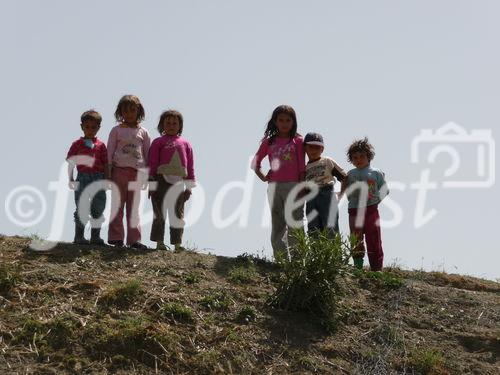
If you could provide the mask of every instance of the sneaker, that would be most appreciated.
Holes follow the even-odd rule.
[[[139,242],[137,242],[129,246],[132,248],[139,250],[145,250],[149,248],[145,245]]]
[[[123,247],[124,245],[123,241],[119,240],[108,240],[109,245],[116,247]]]

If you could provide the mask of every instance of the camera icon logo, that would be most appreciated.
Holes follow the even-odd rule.
[[[495,142],[493,138],[491,129],[473,129],[468,133],[465,128],[453,122],[449,122],[434,131],[429,129],[423,129],[411,142],[411,162],[415,164],[427,164],[427,168],[437,162],[438,157],[446,156],[450,159],[451,163],[443,172],[441,183],[443,188],[491,188],[495,183]]]

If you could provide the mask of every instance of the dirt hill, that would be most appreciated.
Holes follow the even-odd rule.
[[[492,281],[436,272],[408,271],[392,268],[381,274],[352,272],[341,305],[343,313],[336,331],[329,334],[310,314],[279,310],[268,306],[267,301],[274,291],[279,270],[275,265],[253,257],[230,258],[201,254],[191,251],[182,252],[117,250],[61,244],[48,253],[37,253],[28,249],[29,239],[1,236],[0,241],[0,374],[130,374],[383,374],[500,374],[500,285]]]

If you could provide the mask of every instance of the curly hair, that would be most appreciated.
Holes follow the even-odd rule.
[[[130,106],[134,106],[137,107],[137,124],[144,120],[145,116],[145,110],[138,97],[134,95],[124,95],[120,100],[115,111],[114,115],[117,122],[122,122],[124,119],[122,114],[124,109]]]
[[[364,137],[366,138],[355,140],[353,141],[349,147],[347,151],[347,158],[349,162],[352,162],[352,158],[353,154],[358,152],[365,153],[369,161],[373,160],[373,159],[375,155],[375,151],[373,145],[369,142],[367,137]]]
[[[290,139],[293,139],[297,133],[297,120],[295,110],[291,106],[285,105],[281,105],[276,107],[273,112],[271,118],[268,123],[262,140],[268,139],[270,145],[274,142],[274,140],[278,134],[278,129],[276,125],[277,118],[280,114],[284,114],[288,115],[292,118],[293,122],[292,128],[290,132]]]
[[[102,117],[100,114],[100,113],[93,109],[91,109],[89,110],[84,112],[81,116],[81,123],[83,123],[85,121],[91,120],[96,121],[100,125],[102,121]]]
[[[179,130],[177,135],[181,136],[183,129],[183,117],[181,113],[179,111],[175,110],[165,110],[161,115],[158,122],[157,129],[160,134],[164,134],[164,124],[165,120],[169,117],[174,117],[178,119],[179,123]]]

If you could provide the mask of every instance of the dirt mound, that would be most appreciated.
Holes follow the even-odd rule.
[[[121,250],[60,244],[51,252],[39,253],[28,250],[29,239],[16,237],[0,237],[0,374],[103,374],[107,373],[172,374],[492,374],[499,374],[500,330],[500,285],[494,282],[458,275],[389,269],[381,274],[353,272],[348,281],[349,287],[341,304],[343,318],[335,333],[328,333],[311,315],[272,309],[266,302],[275,289],[277,270],[276,265],[250,257],[230,258],[199,254],[193,251],[182,252]]]

